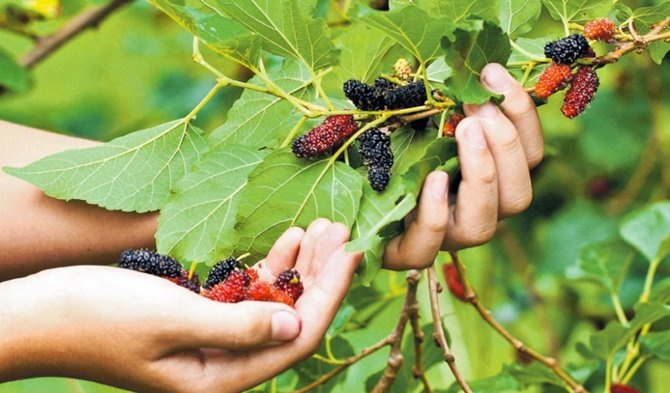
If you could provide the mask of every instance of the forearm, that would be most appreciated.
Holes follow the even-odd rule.
[[[0,281],[23,276],[48,268],[86,263],[108,264],[115,261],[121,251],[127,248],[152,247],[154,243],[153,235],[156,229],[157,215],[113,212],[78,201],[65,202],[48,197],[32,185],[0,172],[0,250]],[[44,156],[68,149],[94,146],[96,142],[89,141],[36,130],[0,121],[0,166],[23,166]]]

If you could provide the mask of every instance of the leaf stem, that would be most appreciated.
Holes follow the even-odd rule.
[[[283,148],[287,146],[294,138],[298,133],[304,124],[307,119],[307,116],[302,116],[294,127],[289,133],[279,148]]]
[[[606,362],[606,369],[605,384],[605,388],[603,392],[604,393],[609,393],[611,392],[612,370],[613,363],[612,356],[609,356]]]
[[[368,130],[373,128],[378,125],[383,123],[388,119],[389,115],[382,115],[381,117],[373,121],[368,123],[351,136],[340,148],[329,158],[328,167],[332,166],[340,155],[363,133]]]
[[[626,374],[621,380],[622,385],[623,384],[628,384],[628,383],[639,369],[646,361],[648,357],[643,356],[637,359],[637,360]]]
[[[624,311],[619,297],[617,293],[613,292],[610,292],[611,301],[612,301],[615,311],[616,314],[619,321],[622,325],[627,326],[629,322],[629,321],[626,316]]]
[[[188,123],[195,118],[198,113],[203,109],[222,87],[226,86],[226,83],[218,80],[214,87],[210,90],[207,94],[196,106],[183,120],[184,123]]]
[[[436,138],[439,138],[443,136],[444,128],[446,120],[446,116],[448,112],[447,110],[444,110],[441,115],[440,118],[440,123],[438,128],[438,132]]]
[[[521,80],[520,83],[524,87],[529,78],[531,73],[535,66],[536,66],[537,62],[533,61],[527,65]]]

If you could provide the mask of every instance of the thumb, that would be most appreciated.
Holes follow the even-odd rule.
[[[176,340],[178,346],[190,348],[215,348],[231,350],[244,350],[276,344],[293,340],[300,334],[302,322],[297,312],[290,307],[280,303],[268,302],[248,301],[232,304],[217,302],[202,298],[195,304],[191,306],[185,316],[181,316],[182,333],[177,335],[181,337]]]

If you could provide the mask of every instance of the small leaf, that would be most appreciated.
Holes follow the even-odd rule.
[[[263,40],[263,48],[272,53],[282,56],[292,57],[301,61],[311,69],[315,70],[326,67],[336,62],[338,53],[330,39],[328,27],[323,19],[312,19],[307,11],[314,2],[301,4],[297,1],[287,0],[201,0],[207,5],[222,15],[227,15],[242,24],[250,31],[258,35]]]
[[[522,387],[510,373],[507,369],[505,369],[496,375],[491,377],[470,382],[468,381],[471,388],[474,392],[481,393],[517,393],[522,391]],[[444,393],[458,393],[463,392],[461,388],[455,381]]]
[[[445,81],[445,85],[448,91],[458,99],[466,103],[481,104],[495,95],[482,86],[479,78],[481,69],[487,64],[493,62],[505,65],[511,53],[511,49],[508,36],[495,24],[485,21],[477,21],[482,27],[473,31],[469,31],[459,28],[455,30],[453,39],[446,37],[442,40],[442,45],[446,55],[446,62],[454,71],[453,76]]]
[[[422,157],[415,162],[402,176],[406,191],[413,194],[418,195],[423,184],[424,180],[429,173],[437,169],[448,160],[456,156],[456,144],[453,139],[441,138],[437,138],[427,146]]]
[[[638,8],[633,10],[623,3],[617,3],[615,6],[618,12],[618,16],[622,21],[631,18],[637,23],[641,23],[647,27],[667,17],[670,13],[670,1],[664,1],[659,4],[652,6]]]
[[[290,150],[284,149],[271,153],[251,174],[248,185],[244,188],[239,206],[239,218],[237,227],[240,238],[236,251],[252,253],[252,258],[261,258],[267,254],[275,240],[287,229],[292,226],[306,227],[315,219],[324,218],[352,227],[358,210],[362,192],[363,178],[359,173],[341,162],[332,163],[328,160],[312,162],[296,158]]]
[[[351,305],[347,304],[339,308],[333,320],[326,333],[326,337],[330,337],[331,338],[339,335],[347,323],[355,313],[355,308]]]
[[[501,27],[510,37],[514,38],[530,31],[535,25],[540,15],[541,9],[541,3],[536,0],[500,0],[499,5],[499,18]]]
[[[549,384],[561,387],[566,387],[566,383],[561,379],[550,369],[536,362],[534,362],[526,366],[516,366],[507,368],[509,374],[513,377],[522,385],[530,385]]]
[[[620,225],[620,234],[625,240],[643,254],[650,262],[657,258],[664,258],[663,252],[668,253],[667,248],[661,248],[661,244],[670,232],[670,202],[660,202],[647,207],[642,210],[632,214]]]
[[[2,50],[0,50],[0,87],[4,87],[12,91],[20,93],[28,91],[30,87],[31,83],[29,72],[17,63],[9,54]]]
[[[662,332],[650,333],[645,336],[642,340],[642,346],[644,351],[651,354],[657,358],[664,361],[670,361],[670,331],[664,331]]]
[[[166,206],[162,209],[156,236],[158,251],[163,254],[168,254],[180,260],[202,262],[215,262],[230,255],[234,248],[237,239],[234,229],[240,192],[247,182],[248,176],[261,161],[266,154],[241,146],[225,146],[208,153],[177,185]]]
[[[666,304],[670,302],[670,277],[667,277],[654,285],[652,293],[650,297],[650,301],[653,301],[661,303]]]
[[[576,268],[570,271],[569,278],[589,280],[595,282],[611,293],[617,293],[619,290],[634,256],[632,250],[624,243],[617,239],[607,241],[588,244],[580,250]]]
[[[64,200],[78,199],[112,210],[144,212],[157,210],[163,207],[176,183],[207,150],[207,145],[201,134],[203,132],[181,119],[151,128],[135,132],[115,139],[99,146],[76,150],[69,150],[46,157],[23,168],[4,168],[5,172],[31,183],[44,191],[47,195]]]
[[[572,22],[586,21],[606,16],[608,12],[612,9],[613,4],[612,0],[602,1],[604,0],[541,0],[544,5],[554,19],[561,21],[565,23]]]

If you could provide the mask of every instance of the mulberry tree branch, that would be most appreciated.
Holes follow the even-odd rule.
[[[482,318],[520,353],[542,364],[550,369],[560,378],[567,383],[575,393],[589,393],[586,389],[577,382],[562,369],[554,358],[544,356],[531,348],[527,347],[523,342],[513,336],[501,325],[493,318],[491,312],[480,303],[475,290],[469,281],[467,276],[465,267],[456,252],[449,252],[452,260],[458,271],[460,278],[463,283],[465,290],[465,296],[468,302],[475,308]]]
[[[89,28],[95,27],[99,24],[115,11],[133,0],[112,0],[104,5],[95,7],[82,12],[71,20],[63,27],[52,35],[41,37],[30,51],[20,59],[19,63],[27,68],[32,68],[70,40]]]
[[[430,299],[432,317],[434,325],[434,332],[433,337],[436,343],[442,350],[444,356],[444,360],[449,367],[457,382],[465,393],[472,393],[471,389],[458,369],[454,357],[450,351],[442,323],[441,314],[439,304],[438,294],[441,290],[437,278],[434,266],[427,268],[428,272],[429,295]]]
[[[419,306],[415,299],[414,304],[410,307],[409,322],[412,330],[414,341],[414,347],[415,361],[412,370],[412,374],[415,379],[420,379],[423,385],[425,393],[433,393],[425,373],[425,369],[423,365],[423,345],[425,337],[420,324]]]

